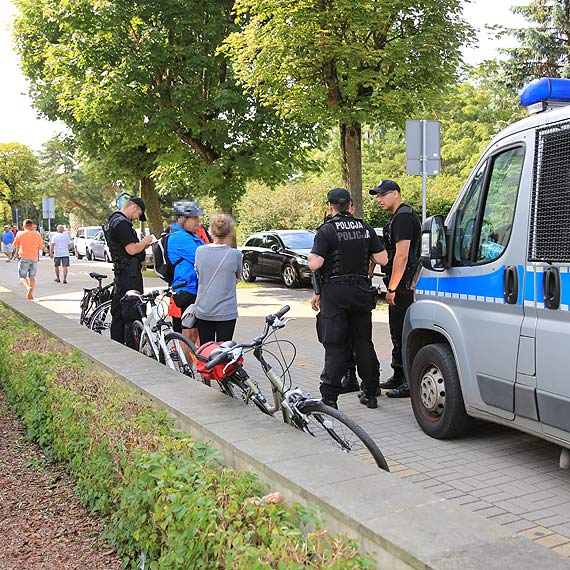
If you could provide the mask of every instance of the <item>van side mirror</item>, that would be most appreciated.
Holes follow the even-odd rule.
[[[446,229],[444,223],[444,218],[440,215],[428,217],[424,222],[422,228],[421,257],[422,266],[427,269],[435,271],[444,271],[446,267],[447,249]]]

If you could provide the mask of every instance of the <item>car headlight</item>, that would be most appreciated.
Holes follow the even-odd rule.
[[[301,257],[295,257],[295,259],[299,265],[308,265],[308,259]]]

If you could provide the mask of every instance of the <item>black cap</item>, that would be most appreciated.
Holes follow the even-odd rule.
[[[374,195],[387,193],[393,191],[401,192],[399,185],[395,181],[391,180],[382,180],[376,188],[369,191],[369,195]]]
[[[142,210],[142,214],[139,218],[140,221],[146,221],[145,210],[145,204],[143,200],[141,198],[137,197],[131,197],[130,196],[129,201],[135,204]]]
[[[339,204],[343,202],[347,204],[350,203],[351,197],[347,190],[340,188],[334,188],[328,192],[327,197],[327,201],[332,204]]]

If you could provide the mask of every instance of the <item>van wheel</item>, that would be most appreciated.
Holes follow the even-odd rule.
[[[242,263],[242,277],[244,281],[249,282],[254,282],[256,278],[256,277],[253,273],[251,263],[248,259],[244,259]]]
[[[454,356],[448,344],[439,343],[425,346],[418,351],[412,363],[410,383],[411,401],[414,414],[418,423],[424,432],[434,438],[443,439],[455,437],[462,435],[471,427],[472,420],[466,413]]]
[[[75,255],[77,259],[81,260],[83,257],[83,256],[79,254],[77,250],[75,248]]]
[[[91,261],[94,260],[93,254],[87,248],[86,251],[86,256],[87,260]]]
[[[104,260],[106,263],[110,263],[111,261],[111,260],[108,255],[106,251],[104,253]]]

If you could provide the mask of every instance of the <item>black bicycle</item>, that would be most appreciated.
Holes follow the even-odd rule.
[[[268,337],[285,326],[290,319],[283,319],[284,314],[290,310],[289,306],[285,306],[276,313],[266,316],[263,332],[250,343],[239,344],[234,341],[228,341],[220,343],[211,342],[194,349],[197,369],[206,381],[216,380],[223,392],[232,397],[239,393],[247,405],[251,401],[265,414],[274,415],[281,409],[284,422],[343,451],[360,457],[373,463],[385,471],[390,471],[385,458],[376,444],[363,428],[341,411],[326,405],[320,400],[312,399],[299,388],[293,388],[289,371],[294,360],[296,349],[292,341],[275,339],[267,341]],[[252,350],[272,388],[273,403],[269,403],[256,382],[248,374],[243,366],[244,349]],[[282,372],[277,374],[264,357],[264,351],[279,362]],[[284,358],[280,343],[285,343],[293,347],[293,355],[289,362]],[[279,357],[266,348],[273,343],[280,352]]]
[[[81,310],[80,319],[80,324],[85,326],[101,334],[110,329],[110,308],[113,289],[113,283],[103,286],[102,282],[107,276],[90,271],[89,276],[98,281],[98,286],[93,288],[84,288],[84,292],[80,305]]]

